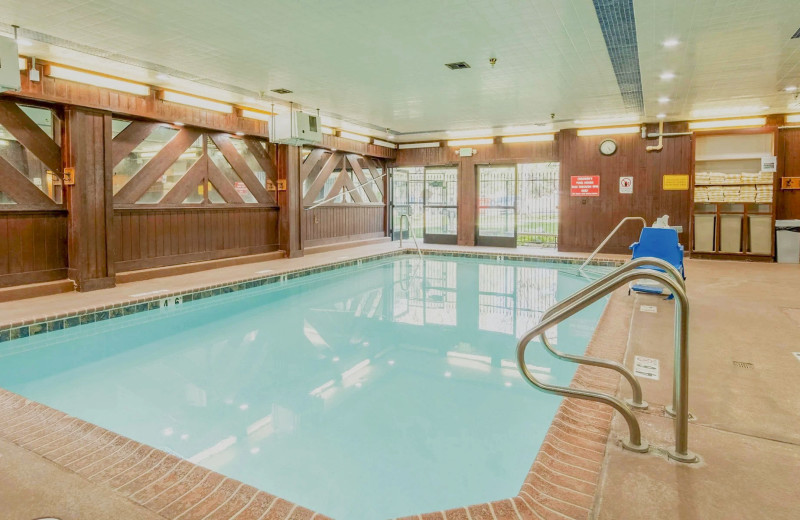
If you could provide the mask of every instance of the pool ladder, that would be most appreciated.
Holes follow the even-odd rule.
[[[640,425],[631,408],[645,409],[648,405],[642,398],[641,386],[632,372],[621,363],[593,357],[568,354],[555,349],[550,343],[544,332],[622,286],[633,280],[646,279],[655,281],[670,289],[676,297],[675,320],[675,346],[673,392],[673,405],[666,411],[675,417],[675,448],[668,450],[668,457],[679,462],[692,463],[700,459],[688,449],[688,330],[689,304],[682,275],[669,263],[657,258],[647,257],[630,261],[549,308],[543,315],[539,323],[519,340],[516,351],[518,366],[524,378],[534,387],[548,393],[603,403],[611,406],[623,416],[629,428],[629,438],[622,442],[623,447],[632,451],[644,453],[650,449],[648,443],[642,439]],[[586,390],[547,384],[537,380],[525,363],[525,352],[529,343],[539,336],[548,352],[559,359],[576,363],[610,369],[619,373],[630,383],[633,397],[625,402],[612,395]],[[661,267],[665,272],[646,268],[651,266]]]

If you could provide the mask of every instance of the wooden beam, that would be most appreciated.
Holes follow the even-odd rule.
[[[208,172],[208,179],[209,183],[213,184],[216,189],[225,201],[232,204],[243,204],[244,201],[231,183],[222,173],[210,158],[207,162]]]
[[[313,182],[306,193],[303,199],[303,205],[311,205],[314,201],[327,180],[340,162],[343,162],[343,154],[339,152],[335,152],[328,158],[316,179]]]
[[[377,181],[371,183],[358,162],[359,156],[348,153],[347,158],[351,165],[353,170],[368,198],[369,202],[381,202],[381,196],[377,195],[374,187]]]
[[[204,154],[197,160],[173,187],[162,199],[158,204],[181,204],[197,187],[205,179],[207,172],[207,163],[209,160],[208,156]]]
[[[327,153],[327,150],[321,148],[317,148],[312,150],[301,165],[300,176],[300,182],[303,183],[309,176],[312,171],[318,164],[322,158]],[[320,169],[321,165],[319,165]]]
[[[115,167],[148,137],[159,125],[159,123],[138,121],[133,121],[112,140],[112,167]]]
[[[122,187],[114,197],[114,202],[118,204],[135,203],[160,176],[202,135],[199,131],[184,128],[174,137]]]
[[[264,171],[268,179],[269,179],[275,184],[277,180],[277,168],[274,160],[268,151],[257,140],[250,138],[245,138],[244,141],[249,151],[255,158],[259,165]]]
[[[55,173],[60,173],[62,157],[60,147],[11,99],[0,99],[0,124],[26,148]]]
[[[31,182],[28,178],[2,157],[0,155],[0,190],[11,198],[18,204],[49,208],[58,208],[59,206],[54,202]]]
[[[362,157],[370,172],[373,178],[376,179],[381,175],[378,171],[376,167],[371,159],[367,157]],[[380,194],[380,198],[379,202],[383,200],[383,191],[382,187],[378,181],[372,184],[375,186]],[[385,167],[382,173],[387,173]]]
[[[233,145],[227,135],[220,133],[212,133],[208,135],[223,155],[233,169],[245,184],[251,193],[256,199],[261,204],[275,203],[268,194],[265,186],[262,186],[260,182],[246,162]]]
[[[355,188],[355,186],[352,182],[348,171],[347,171],[345,158],[342,159],[342,167],[339,174],[330,191],[324,198],[329,198],[339,194],[340,191],[344,188],[351,190]],[[355,203],[361,203],[363,200],[357,191],[351,191],[350,193]],[[345,202],[344,195],[342,201]]]

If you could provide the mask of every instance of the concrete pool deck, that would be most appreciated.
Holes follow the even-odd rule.
[[[630,518],[692,518],[751,518],[767,513],[768,518],[784,518],[800,509],[794,486],[800,475],[800,437],[796,427],[800,408],[800,363],[790,352],[800,351],[800,310],[796,295],[800,286],[800,266],[689,260],[686,265],[691,306],[691,410],[698,417],[690,432],[690,447],[704,459],[699,465],[683,465],[666,460],[656,452],[644,456],[622,451],[616,443],[627,435],[624,423],[603,405],[565,400],[552,426],[518,498],[422,516],[418,518]],[[12,518],[28,519],[48,514],[62,519],[92,517],[89,501],[83,506],[74,494],[98,493],[115,518],[250,518],[242,513],[248,508],[255,518],[323,518],[312,512],[245,486],[251,500],[226,516],[199,514],[203,509],[156,512],[113,490],[104,478],[101,482],[54,463],[38,451],[9,441],[8,427],[0,435],[0,484],[3,490],[25,489],[25,494],[0,492],[0,503],[11,504]],[[621,359],[627,348],[629,365],[635,354],[659,358],[662,369],[659,381],[641,380],[650,409],[639,414],[645,439],[662,449],[672,443],[672,422],[662,414],[671,397],[672,303],[648,296],[625,297],[624,292],[616,294],[589,346],[591,352]],[[0,304],[0,320],[8,323],[71,308],[80,309],[112,304],[143,292],[166,289],[172,291],[245,278],[267,268],[277,272],[395,250],[396,244],[374,245],[220,269],[126,284],[102,292],[61,294]],[[206,499],[194,490],[204,489],[226,505],[244,486],[202,469],[206,473],[177,499],[188,493]],[[619,378],[594,369],[580,370],[574,383],[609,389],[617,388]],[[164,468],[165,458],[149,452],[127,462],[169,475],[181,461],[171,461],[173,469]],[[103,442],[103,434],[84,422],[84,441],[74,440],[73,450],[91,448],[82,444]],[[517,254],[503,249],[442,247],[447,250]],[[258,515],[252,503],[258,494],[266,504]],[[639,313],[640,304],[657,306],[658,313]],[[80,484],[60,486],[49,484],[54,479],[65,482],[81,478]],[[6,391],[0,398],[0,408],[6,408],[13,400]],[[52,503],[54,508],[45,512],[32,506],[37,503]],[[38,418],[45,421],[66,420],[62,414]],[[752,368],[737,368],[732,362],[752,363]],[[43,412],[48,408],[33,402],[33,408]],[[41,473],[29,472],[28,468],[40,468]]]

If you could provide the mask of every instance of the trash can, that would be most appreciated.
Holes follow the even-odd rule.
[[[730,253],[738,253],[742,252],[742,227],[743,215],[735,214],[721,214],[720,235],[720,251]]]
[[[800,220],[776,220],[775,224],[776,228],[776,241],[777,263],[800,263]]]
[[[748,251],[757,254],[771,255],[772,251],[771,234],[771,227],[772,217],[769,215],[751,215],[748,217],[749,223],[749,228],[748,232],[749,242],[749,246]]]
[[[708,214],[695,214],[694,231],[694,250],[700,252],[714,252],[715,223],[716,215]]]

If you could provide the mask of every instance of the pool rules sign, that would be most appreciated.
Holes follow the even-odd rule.
[[[571,182],[570,196],[575,197],[597,197],[600,193],[600,177],[595,175],[596,176],[570,176]]]

